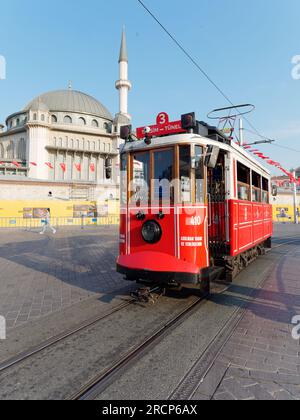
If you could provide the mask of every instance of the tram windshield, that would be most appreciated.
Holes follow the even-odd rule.
[[[144,152],[136,152],[131,155],[131,183],[129,187],[130,193],[130,201],[131,205],[139,207],[158,206],[167,206],[177,204],[181,204],[204,203],[205,192],[203,148],[201,146],[187,145],[177,145],[172,147],[156,149]]]

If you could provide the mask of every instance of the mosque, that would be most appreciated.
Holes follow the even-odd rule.
[[[125,30],[123,31],[119,61],[120,78],[116,83],[116,88],[119,92],[120,105],[118,114],[114,116],[101,102],[85,93],[72,90],[71,84],[67,90],[58,90],[42,94],[30,102],[21,111],[7,117],[5,125],[0,125],[0,182],[11,181],[15,183],[29,181],[42,184],[92,184],[112,191],[117,189],[119,180],[118,154],[119,142],[119,129],[121,125],[128,124],[131,120],[128,110],[128,93],[132,86],[128,79],[128,59]]]

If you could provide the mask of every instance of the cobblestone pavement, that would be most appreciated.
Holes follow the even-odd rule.
[[[88,299],[111,293],[125,286],[126,282],[115,272],[115,263],[117,252],[117,227],[111,227],[88,230],[60,230],[56,236],[50,235],[41,236],[36,232],[14,231],[9,230],[1,231],[0,240],[0,315],[6,317],[8,330],[44,317]]]
[[[215,391],[212,397],[217,400],[300,400],[300,340],[292,339],[292,318],[300,313],[300,281],[299,270],[300,248],[300,230],[297,229],[299,239],[291,251],[286,255],[282,252],[282,258],[276,268],[270,275],[262,289],[258,291],[254,301],[248,307],[246,313],[216,363],[219,372],[223,372],[220,384]]]

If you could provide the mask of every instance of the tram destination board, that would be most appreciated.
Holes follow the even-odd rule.
[[[156,137],[174,134],[186,133],[186,130],[182,129],[181,121],[175,121],[171,122],[168,113],[162,112],[157,115],[156,121],[156,125],[152,125],[148,127],[150,130],[147,135]],[[141,127],[137,129],[137,138],[142,140],[145,136],[145,127]]]

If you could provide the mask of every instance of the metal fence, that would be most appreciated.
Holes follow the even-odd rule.
[[[109,215],[111,216],[91,217],[82,217],[78,218],[66,217],[57,217],[51,218],[51,225],[54,227],[79,227],[83,229],[90,227],[101,226],[110,226],[119,225],[120,219],[120,215]],[[45,224],[45,220],[41,219],[35,219],[31,218],[29,219],[10,217],[10,218],[3,217],[5,218],[0,218],[0,229],[7,228],[20,228],[28,230],[32,230],[42,228]]]

